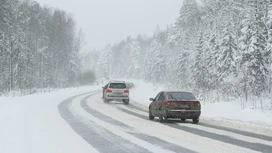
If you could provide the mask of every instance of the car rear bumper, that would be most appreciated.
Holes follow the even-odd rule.
[[[161,112],[163,113],[161,114],[165,117],[170,118],[183,118],[190,119],[199,118],[199,117],[201,113],[201,111],[199,110],[165,110]]]
[[[105,99],[108,100],[125,100],[130,98],[127,96],[121,96],[115,97],[117,96],[106,96]]]

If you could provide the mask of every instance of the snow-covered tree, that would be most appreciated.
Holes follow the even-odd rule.
[[[155,39],[155,43],[154,41],[152,45],[151,43],[151,51],[153,54],[151,58],[150,73],[149,71],[150,75],[151,82],[156,83],[163,83],[165,81],[166,75],[166,64],[165,59],[163,55],[162,51],[160,47],[160,45]]]
[[[130,74],[132,78],[138,78],[138,80],[140,75],[141,77],[141,73],[140,71],[141,67],[140,62],[140,55],[141,49],[140,44],[137,40],[133,40],[130,47],[130,59],[129,74]]]
[[[233,30],[232,28],[233,28],[231,21],[229,21],[229,25],[227,25],[225,29],[222,32],[222,38],[220,42],[220,50],[216,51],[220,54],[218,54],[218,58],[216,60],[218,71],[219,77],[218,75],[220,81],[224,81],[233,80],[236,75],[237,75],[236,68],[236,61],[235,57],[237,56],[237,48],[236,35]],[[223,80],[226,79],[228,80]]]
[[[180,10],[180,15],[173,26],[169,26],[164,30],[158,28],[152,37],[146,37],[142,36],[135,38],[130,37],[108,48],[112,57],[109,64],[113,66],[115,76],[134,78],[139,75],[143,80],[155,83],[164,83],[169,89],[178,88],[188,88],[206,93],[218,93],[229,94],[232,96],[258,96],[271,91],[272,75],[271,60],[272,28],[272,19],[271,2],[267,0],[203,0],[200,5],[194,0],[184,0]],[[136,68],[138,64],[140,73]],[[227,93],[225,89],[229,90]]]
[[[76,74],[75,69],[79,70],[75,60],[79,60],[77,56],[76,46],[75,23],[69,15],[63,11],[55,10],[49,8],[43,7],[37,2],[28,0],[2,0],[0,3],[0,54],[0,94],[9,92],[15,90],[21,91],[25,94],[33,92],[35,88],[41,89],[51,87],[59,87],[75,85],[76,83]]]

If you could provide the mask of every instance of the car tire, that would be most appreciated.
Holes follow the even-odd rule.
[[[126,106],[127,105],[129,104],[129,99],[124,99],[123,102]]]
[[[163,123],[161,122],[167,122],[168,117],[167,119],[167,117],[163,117],[162,111],[160,109],[159,122]]]
[[[154,120],[154,116],[152,116],[152,114],[149,108],[149,118],[150,120]]]
[[[105,99],[106,98],[105,95],[106,94],[104,90],[103,93],[102,98]]]
[[[161,114],[159,117],[159,122],[163,123],[161,122],[163,122],[163,118]]]
[[[193,124],[198,124],[199,122],[199,118],[195,118],[197,119],[193,119]]]
[[[164,117],[161,115],[159,117],[159,122],[163,123],[161,122],[167,122],[168,118]]]
[[[104,103],[109,103],[110,101],[111,100],[104,99],[104,101],[103,99]]]

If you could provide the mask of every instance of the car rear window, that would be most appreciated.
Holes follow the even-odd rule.
[[[167,93],[168,99],[185,100],[197,100],[193,94],[192,93],[182,92],[169,92]]]
[[[113,88],[120,89],[126,88],[126,84],[124,83],[111,83],[109,87],[109,88]]]

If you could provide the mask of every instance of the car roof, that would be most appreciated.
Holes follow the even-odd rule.
[[[185,91],[162,91],[167,93],[171,92],[175,92],[186,93],[191,93],[193,92]]]
[[[112,81],[109,82],[111,83],[125,83],[125,81],[112,80]]]

